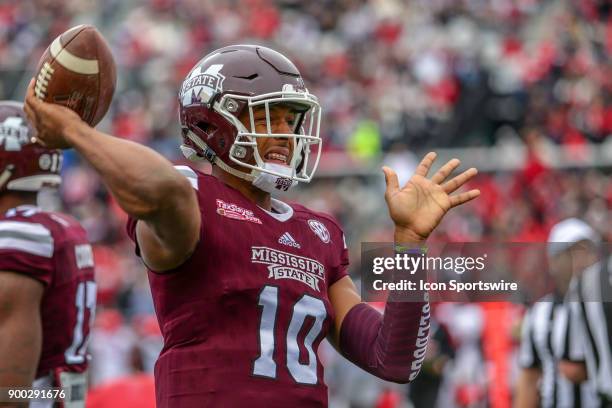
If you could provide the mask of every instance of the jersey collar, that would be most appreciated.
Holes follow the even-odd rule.
[[[271,197],[271,206],[276,212],[269,211],[264,209],[260,207],[262,210],[272,217],[281,222],[284,222],[290,219],[293,215],[293,208],[289,205],[281,201]]]

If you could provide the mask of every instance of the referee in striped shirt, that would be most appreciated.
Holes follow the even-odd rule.
[[[569,309],[564,303],[564,298],[572,279],[576,277],[577,273],[596,261],[596,245],[599,239],[596,233],[584,222],[575,218],[570,218],[555,225],[550,231],[547,248],[550,269],[555,283],[555,290],[537,301],[528,310],[523,321],[519,363],[521,367],[515,400],[515,408],[544,407],[581,407],[596,408],[601,406],[593,381],[572,382],[562,374],[559,367],[561,359],[566,352],[572,323]]]
[[[573,324],[570,327],[566,353],[560,367],[563,374],[578,384],[585,379],[594,382],[597,391],[602,401],[602,407],[612,408],[612,286],[612,259],[609,255],[610,251],[606,250],[600,261],[587,269],[572,284],[568,294],[567,303],[570,308],[570,319]]]

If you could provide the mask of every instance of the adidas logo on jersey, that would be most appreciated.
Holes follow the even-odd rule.
[[[295,241],[291,235],[287,232],[286,232],[279,238],[278,242],[281,244],[297,248],[301,248],[301,245]]]

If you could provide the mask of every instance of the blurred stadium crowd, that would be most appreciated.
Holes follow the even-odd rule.
[[[356,266],[361,242],[389,240],[391,230],[385,214],[382,174],[362,170],[382,161],[398,169],[405,179],[424,149],[522,145],[526,154],[509,169],[495,169],[496,156],[487,157],[492,166],[472,183],[482,191],[481,199],[449,215],[433,239],[457,241],[545,241],[551,225],[566,216],[582,216],[610,242],[612,238],[612,181],[612,15],[607,1],[467,0],[330,0],[310,1],[288,0],[20,0],[0,3],[0,99],[21,99],[40,55],[54,37],[79,22],[95,24],[110,42],[118,65],[118,92],[101,130],[151,146],[175,162],[180,162],[176,91],[188,70],[208,51],[229,43],[264,43],[288,55],[298,65],[311,92],[319,97],[323,108],[324,170],[319,180],[297,190],[289,199],[335,215],[346,230]],[[66,153],[61,205],[82,221],[96,247],[99,310],[92,342],[92,385],[97,385],[137,371],[150,372],[161,344],[144,270],[123,233],[125,217],[112,201],[94,173],[71,152]],[[453,313],[453,324],[441,324],[423,389],[429,384],[445,384],[447,402],[461,406],[509,406],[514,354],[521,311],[517,305],[499,309],[513,317],[504,329],[505,374],[499,380],[487,356],[487,346],[479,334],[494,329],[471,327],[475,315],[487,316],[489,306],[446,305],[440,308],[439,321]],[[355,371],[330,353],[329,385],[334,406],[398,406],[385,384]],[[561,165],[550,157],[553,150],[582,163],[574,168]],[[599,151],[604,162],[589,165],[590,150]],[[491,393],[493,382],[507,391]],[[470,379],[460,387],[456,378]]]

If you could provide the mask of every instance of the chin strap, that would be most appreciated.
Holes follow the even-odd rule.
[[[238,178],[251,182],[255,179],[255,176],[235,169],[224,162],[215,154],[213,150],[208,147],[207,144],[198,137],[189,129],[186,136],[204,152],[204,158],[200,157],[194,150],[194,154],[184,152],[188,149],[193,150],[187,146],[181,146],[181,149],[187,158],[191,160],[206,160],[222,169],[224,171]]]
[[[223,162],[223,161],[216,156],[215,156],[212,163],[220,167],[224,171],[244,180],[251,182],[255,179],[255,177],[247,173],[237,170]]]

